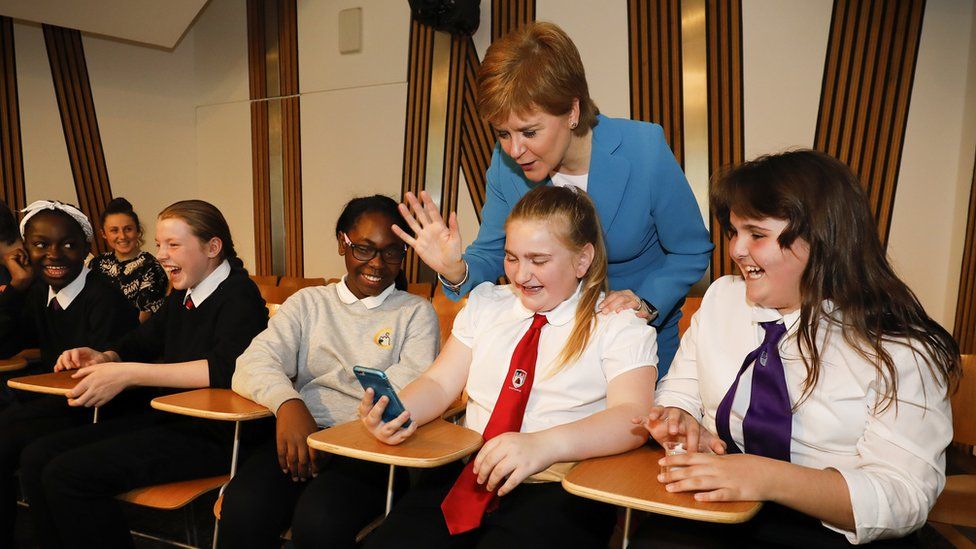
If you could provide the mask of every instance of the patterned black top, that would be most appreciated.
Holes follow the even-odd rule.
[[[136,258],[120,262],[112,251],[94,257],[89,264],[90,268],[105,275],[120,288],[128,300],[136,306],[140,311],[155,312],[161,307],[166,295],[168,284],[167,275],[154,256],[146,252],[141,252]]]

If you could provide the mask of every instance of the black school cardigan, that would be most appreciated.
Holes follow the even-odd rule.
[[[248,347],[254,337],[267,327],[268,311],[257,287],[239,261],[231,259],[231,273],[202,304],[188,311],[183,303],[187,290],[173,290],[160,309],[145,322],[110,347],[120,355],[121,361],[177,363],[204,359],[208,361],[210,388],[230,388],[237,357]]]

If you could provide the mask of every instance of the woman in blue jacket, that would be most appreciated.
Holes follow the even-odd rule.
[[[427,265],[436,271],[449,296],[460,297],[482,282],[501,277],[505,255],[504,221],[517,200],[540,183],[579,187],[590,195],[600,216],[608,251],[610,291],[600,311],[636,310],[658,329],[659,375],[665,375],[678,345],[677,327],[681,305],[691,285],[701,278],[709,262],[712,245],[693,194],[658,125],[602,116],[590,97],[580,54],[566,33],[552,23],[533,23],[491,44],[478,74],[480,114],[495,128],[498,139],[487,174],[486,198],[478,237],[463,254],[455,213],[445,224],[431,198],[423,191],[419,199],[408,192],[405,198],[414,215],[402,204],[400,208],[416,237],[397,231]]]

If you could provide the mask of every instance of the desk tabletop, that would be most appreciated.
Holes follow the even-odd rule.
[[[381,442],[371,435],[359,419],[314,433],[308,437],[308,445],[317,450],[362,460],[406,467],[433,468],[461,459],[476,452],[484,444],[481,436],[476,432],[440,419],[436,419],[418,429],[409,439],[398,445],[388,445]]]
[[[24,358],[18,355],[7,359],[0,359],[0,372],[8,372],[17,371],[26,368],[29,362]]]
[[[64,371],[19,377],[10,379],[7,383],[9,387],[16,389],[46,394],[62,396],[66,396],[69,391],[75,387],[79,380],[71,378],[74,371]]]
[[[590,499],[639,510],[676,517],[716,523],[740,523],[751,519],[762,506],[762,502],[697,502],[691,492],[670,494],[656,478],[660,471],[657,461],[664,456],[664,450],[656,446],[646,445],[626,453],[583,461],[576,465],[564,479],[562,485],[569,493]]]
[[[205,388],[158,397],[151,401],[151,406],[156,409],[178,414],[208,419],[227,421],[246,421],[271,416],[272,412],[265,407],[238,395],[229,389]]]

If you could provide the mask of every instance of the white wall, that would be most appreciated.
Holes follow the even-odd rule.
[[[953,327],[959,281],[963,241],[976,145],[976,17],[973,3],[965,0],[940,0],[927,2],[901,165],[894,206],[888,252],[899,274],[916,293],[930,315],[951,331]]]
[[[27,203],[42,199],[55,199],[78,204],[75,190],[42,30],[40,26],[14,23],[14,31],[22,146],[23,154]]]

